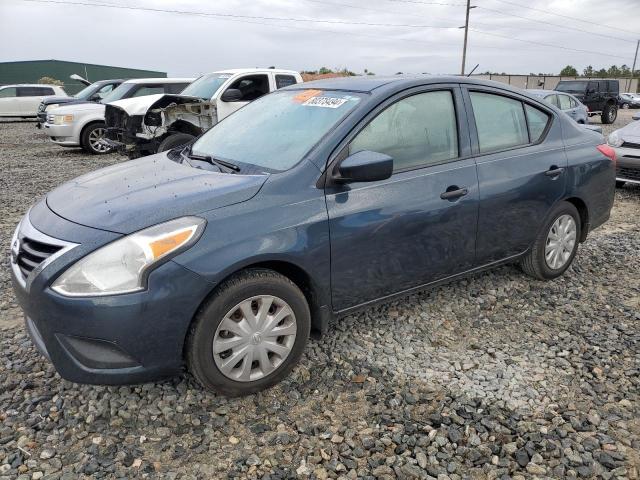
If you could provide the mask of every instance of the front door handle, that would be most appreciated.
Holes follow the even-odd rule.
[[[554,166],[553,165],[550,169],[545,172],[546,176],[554,178],[559,176],[559,175],[563,173],[564,169],[565,168]]]
[[[449,186],[447,190],[440,195],[440,198],[444,200],[449,200],[451,201],[466,195],[469,193],[467,188],[460,188],[456,186]]]

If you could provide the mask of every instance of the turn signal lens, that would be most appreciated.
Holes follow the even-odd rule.
[[[150,242],[149,245],[155,260],[178,248],[190,239],[194,231],[193,229],[188,229],[154,241]]]

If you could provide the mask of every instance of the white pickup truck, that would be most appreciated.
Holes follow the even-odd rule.
[[[234,69],[214,72],[203,75],[187,87],[179,94],[152,95],[142,98],[131,99],[114,102],[106,106],[105,116],[107,129],[105,142],[130,158],[134,158],[168,150],[186,144],[241,107],[258,98],[277,89],[302,82],[302,78],[298,72],[288,70],[251,68],[252,69]]]

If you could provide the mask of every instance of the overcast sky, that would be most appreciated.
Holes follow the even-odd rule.
[[[321,67],[345,67],[360,74],[365,68],[378,74],[409,73],[459,73],[463,38],[464,0],[169,0],[47,0],[116,5],[251,17],[276,17],[293,19],[404,25],[410,26],[381,26],[208,16],[18,0],[0,0],[0,61],[54,59],[167,71],[170,76],[189,76],[225,68],[273,65],[298,70],[315,70]],[[640,36],[640,0],[474,0],[471,15],[467,70],[479,63],[478,71],[518,73],[558,73],[563,66],[571,63],[580,71],[589,64],[597,68],[632,63],[636,41]],[[602,53],[577,52],[517,41],[512,38]],[[521,7],[518,4],[597,23],[592,24]],[[548,25],[505,14],[556,24]],[[444,5],[426,4],[434,2],[448,3]]]

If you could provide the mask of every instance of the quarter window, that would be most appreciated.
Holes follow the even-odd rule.
[[[387,108],[371,121],[353,140],[349,146],[349,154],[367,150],[386,154],[392,157],[395,171],[441,163],[458,157],[458,138],[453,97],[451,91],[437,91],[418,94],[400,100]]]
[[[551,117],[546,113],[538,109],[527,104],[525,104],[526,115],[530,134],[531,142],[535,143],[541,138]]]
[[[290,75],[285,75],[277,74],[275,76],[276,88],[278,89],[286,87],[292,85],[296,84],[296,80],[294,76]]]
[[[522,102],[499,95],[479,92],[470,92],[471,99],[478,136],[480,152],[484,153],[527,144],[529,139]]]
[[[0,89],[0,98],[9,98],[16,97],[16,88],[14,87],[7,87],[9,88]]]

